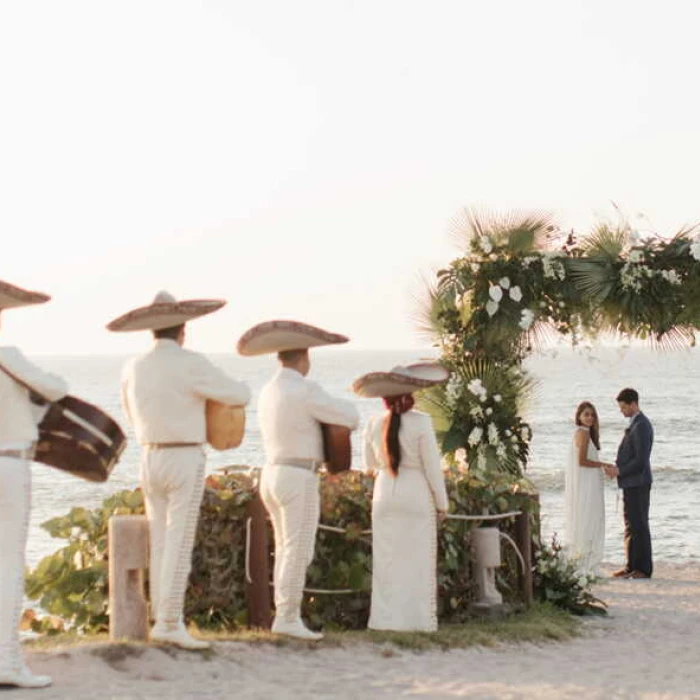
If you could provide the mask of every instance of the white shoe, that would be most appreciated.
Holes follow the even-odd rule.
[[[210,643],[205,641],[196,639],[188,633],[183,623],[175,625],[171,625],[156,623],[151,631],[150,638],[151,642],[157,642],[170,644],[184,649],[193,650],[202,650],[210,648]]]
[[[53,679],[49,676],[43,675],[33,675],[26,666],[22,665],[19,672],[0,673],[0,685],[8,685],[23,688],[42,688],[51,685]]]
[[[310,641],[318,641],[323,638],[323,634],[311,631],[304,624],[300,618],[292,622],[287,622],[281,621],[276,618],[272,626],[271,631],[276,634],[279,634]]]

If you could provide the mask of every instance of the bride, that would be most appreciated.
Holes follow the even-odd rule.
[[[566,544],[569,557],[576,560],[578,569],[581,573],[599,575],[599,569],[603,556],[605,533],[604,474],[602,468],[608,464],[597,460],[600,442],[599,420],[596,409],[590,402],[584,401],[578,406],[575,416],[576,427],[570,448],[565,477],[565,498]]]

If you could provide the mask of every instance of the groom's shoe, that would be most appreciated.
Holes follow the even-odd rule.
[[[651,576],[645,573],[635,570],[629,573],[627,577],[629,579],[649,579],[652,577]]]
[[[619,570],[614,572],[611,577],[620,578],[625,578],[629,577],[630,573],[631,573],[629,569],[625,568]]]

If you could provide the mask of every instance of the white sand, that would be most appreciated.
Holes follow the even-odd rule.
[[[610,616],[586,621],[584,637],[568,642],[539,645],[504,646],[498,649],[474,648],[466,650],[415,652],[392,650],[368,644],[348,649],[309,645],[309,650],[268,644],[216,643],[209,661],[198,654],[148,647],[81,646],[44,652],[29,652],[29,661],[34,671],[53,675],[54,687],[40,691],[6,691],[1,697],[51,700],[55,698],[118,700],[136,698],[331,698],[342,700],[358,698],[539,698],[700,698],[700,564],[679,566],[659,565],[653,581],[608,580],[596,591],[610,605]]]

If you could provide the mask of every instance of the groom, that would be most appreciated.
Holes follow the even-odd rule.
[[[651,578],[653,568],[651,541],[649,526],[649,508],[652,479],[650,456],[653,443],[653,429],[649,419],[639,410],[639,395],[634,389],[626,388],[619,393],[617,400],[621,412],[630,422],[618,450],[615,466],[606,467],[605,471],[609,477],[617,477],[619,486],[623,491],[624,513],[624,539],[626,558],[625,568],[614,573],[613,576],[636,579],[646,579]]]

